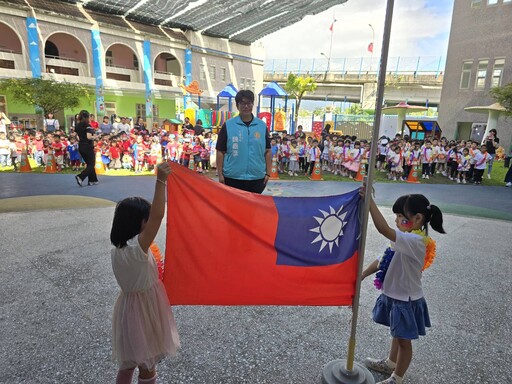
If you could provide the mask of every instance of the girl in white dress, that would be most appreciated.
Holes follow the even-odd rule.
[[[116,207],[110,238],[115,247],[111,253],[113,271],[121,290],[113,311],[113,331],[112,336],[113,358],[119,365],[116,384],[131,383],[135,367],[139,368],[138,383],[154,384],[156,380],[156,364],[167,356],[174,356],[179,346],[179,339],[174,318],[168,300],[164,286],[159,279],[157,264],[149,248],[157,234],[165,212],[165,203],[166,181],[171,169],[166,162],[157,166],[157,177],[154,196],[152,205],[147,200],[137,197],[127,198],[119,202]]]

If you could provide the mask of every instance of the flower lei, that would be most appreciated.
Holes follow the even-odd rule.
[[[383,285],[384,280],[388,269],[395,252],[391,247],[387,247],[379,263],[379,270],[376,274],[374,281],[374,285],[377,289],[381,290]],[[424,264],[422,268],[422,272],[427,269],[433,264],[436,254],[436,244],[434,240],[427,236],[423,230],[414,230],[411,232],[421,236],[426,247],[426,251],[424,260]]]
[[[164,261],[161,253],[158,247],[154,241],[149,247],[155,259],[157,265],[159,278],[162,282],[163,280],[164,266]]]

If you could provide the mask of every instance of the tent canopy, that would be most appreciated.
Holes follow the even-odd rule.
[[[287,97],[288,95],[284,89],[276,82],[272,80],[259,94],[260,96],[264,96],[283,97]]]
[[[216,96],[219,97],[227,97],[227,98],[231,97],[235,97],[238,91],[234,86],[234,85],[230,83]]]

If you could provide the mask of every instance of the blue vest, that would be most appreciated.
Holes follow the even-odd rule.
[[[256,180],[265,178],[266,168],[265,156],[267,127],[265,123],[259,119],[254,117],[248,128],[238,115],[237,117],[231,119],[226,122],[227,138],[227,150],[224,159],[223,173],[225,177],[241,180]]]

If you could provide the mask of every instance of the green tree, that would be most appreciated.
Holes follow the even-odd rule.
[[[9,92],[18,102],[34,106],[37,113],[51,113],[55,114],[65,109],[72,109],[76,108],[80,105],[82,96],[89,98],[91,93],[90,89],[82,85],[65,82],[58,82],[52,79],[47,80],[38,78],[26,78],[22,79],[5,79],[0,82],[0,90]]]
[[[366,114],[364,110],[362,108],[360,104],[352,104],[348,107],[350,108],[345,109],[344,113],[350,115],[362,115]]]
[[[504,86],[492,88],[490,91],[491,96],[506,109],[505,113],[509,116],[512,116],[512,82]]]
[[[289,94],[291,97],[295,98],[296,104],[295,114],[294,118],[295,124],[298,120],[300,105],[302,100],[305,95],[310,92],[314,92],[316,90],[317,86],[315,79],[309,76],[298,76],[294,74],[290,73],[284,88]]]

